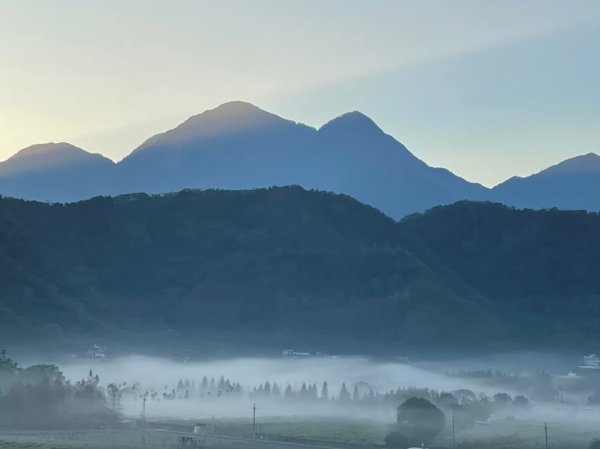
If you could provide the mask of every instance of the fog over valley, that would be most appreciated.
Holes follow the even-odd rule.
[[[598,382],[600,373],[588,372],[579,367],[581,360],[558,355],[525,353],[506,354],[500,359],[493,355],[487,358],[413,362],[409,360],[375,359],[362,356],[346,356],[314,355],[286,352],[279,357],[209,359],[202,361],[189,359],[181,360],[137,355],[110,357],[98,346],[92,356],[64,357],[60,363],[61,369],[67,379],[77,380],[97,376],[109,408],[116,410],[127,419],[143,419],[156,422],[177,420],[185,426],[200,423],[223,429],[233,426],[237,432],[248,432],[253,415],[261,430],[278,432],[279,427],[297,425],[292,422],[324,419],[333,426],[341,419],[367,426],[376,434],[388,428],[395,419],[397,405],[410,396],[424,397],[436,404],[446,413],[448,422],[441,438],[447,438],[451,420],[461,438],[477,438],[493,432],[503,434],[523,422],[531,430],[545,422],[555,431],[567,427],[582,438],[595,433],[600,415]],[[46,363],[44,357],[37,356],[28,360]]]
[[[600,126],[600,2],[596,0],[450,0],[259,0],[194,1],[130,0],[96,2],[3,0],[0,9],[0,337],[0,449],[600,449]]]

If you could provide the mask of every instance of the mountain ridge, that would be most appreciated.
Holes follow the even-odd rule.
[[[527,177],[513,177],[494,187],[491,191],[490,199],[517,207],[525,207],[537,209],[557,208],[562,209],[600,211],[600,186],[600,156],[591,152],[586,154],[577,156],[567,159]]]
[[[519,210],[488,202],[460,202],[396,221],[350,197],[291,186],[242,191],[190,190],[164,195],[137,194],[96,198],[66,205],[54,205],[1,197],[0,202],[0,337],[3,341],[32,341],[52,343],[105,341],[111,345],[123,342],[139,350],[152,335],[175,346],[252,343],[261,348],[306,347],[350,353],[365,350],[388,354],[419,350],[558,349],[591,348],[600,336],[600,272],[600,215],[580,212]]]
[[[445,203],[458,199],[452,192],[472,192],[474,197],[482,187],[465,181],[448,172],[437,179],[438,172],[416,157],[403,145],[378,127],[370,118],[359,112],[352,112],[336,117],[317,129],[285,119],[244,102],[231,102],[192,117],[177,127],[150,139],[119,164],[119,169],[128,175],[131,184],[122,189],[127,192],[143,191],[151,193],[167,192],[184,188],[212,188],[235,189],[255,188],[296,184],[304,187],[347,194],[376,207],[392,216],[397,217],[440,203]]]
[[[600,185],[600,165],[596,171],[597,155],[591,153],[570,159],[531,176],[522,178],[513,177],[491,189],[465,179],[442,167],[430,166],[407,149],[403,144],[384,132],[371,118],[357,111],[352,111],[331,119],[318,129],[286,119],[246,102],[231,101],[193,116],[171,129],[148,138],[118,163],[75,147],[93,167],[77,167],[72,163],[58,162],[53,169],[41,155],[29,157],[33,164],[38,159],[36,173],[11,169],[15,164],[15,155],[0,164],[0,194],[29,199],[64,202],[75,201],[99,195],[112,195],[137,192],[166,193],[188,188],[248,189],[295,184],[308,188],[347,194],[373,206],[395,218],[461,200],[490,200],[520,207],[599,210],[600,204],[592,194]],[[540,179],[551,175],[558,176],[549,186],[540,185]]]

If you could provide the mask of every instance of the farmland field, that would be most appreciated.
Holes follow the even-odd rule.
[[[257,439],[252,440],[252,420],[247,418],[217,418],[213,420],[171,419],[149,421],[147,429],[106,429],[82,431],[34,431],[0,432],[0,449],[108,449],[177,448],[179,444],[179,433],[190,433],[196,424],[204,425],[209,436],[198,440],[199,445],[205,447],[249,449],[260,448],[280,449],[293,448],[371,448],[381,446],[390,424],[364,419],[293,417],[262,417],[256,422]],[[544,422],[531,420],[517,420],[511,417],[481,424],[456,434],[456,447],[463,449],[543,449],[545,445]],[[592,439],[600,436],[600,432],[586,426],[561,425],[553,421],[549,426],[549,448],[554,449],[587,449]],[[447,428],[436,440],[431,448],[452,448],[451,430]],[[213,432],[225,438],[211,437]]]
[[[268,439],[275,440],[315,442],[354,445],[365,445],[370,446],[381,441],[382,443],[391,426],[380,421],[361,419],[324,417],[320,418],[297,416],[299,417],[263,417],[256,422],[256,432]],[[252,420],[247,418],[222,418],[214,420],[214,433],[222,435],[248,436],[252,435]],[[178,426],[189,428],[197,423],[205,425],[212,429],[213,420],[189,420],[170,420],[158,421],[156,425]]]

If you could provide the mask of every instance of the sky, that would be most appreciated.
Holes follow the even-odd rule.
[[[0,161],[31,144],[63,140],[119,161],[151,135],[170,129],[191,116],[230,100],[244,100],[284,117],[316,127],[345,112],[359,109],[430,165],[446,167],[465,179],[492,186],[514,175],[525,176],[570,157],[591,152],[600,153],[600,0],[393,0],[258,0],[180,1],[163,0],[0,0]]]

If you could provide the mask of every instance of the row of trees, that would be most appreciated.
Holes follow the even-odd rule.
[[[383,393],[376,391],[364,381],[348,386],[344,383],[338,388],[332,389],[326,381],[319,385],[315,383],[303,383],[299,386],[287,385],[267,381],[256,386],[244,388],[239,384],[222,376],[218,379],[205,377],[199,382],[187,379],[180,379],[174,387],[165,385],[162,392],[154,390],[141,391],[138,386],[128,387],[138,400],[144,397],[151,400],[183,400],[192,399],[217,400],[221,398],[248,397],[256,401],[265,400],[279,400],[307,404],[329,404],[385,410],[393,409],[411,397],[420,397],[427,400],[446,411],[458,417],[461,426],[467,426],[478,420],[485,420],[494,412],[511,407],[524,408],[530,405],[529,399],[522,395],[512,397],[506,393],[500,393],[490,396],[465,389],[446,392],[423,388],[400,388]]]
[[[473,379],[484,385],[501,389],[509,389],[526,395],[536,400],[545,401],[551,401],[559,395],[558,388],[552,376],[546,372],[540,372],[530,375],[508,373],[498,370],[494,371],[490,370],[463,370],[449,373],[448,374],[452,376],[467,379]]]

